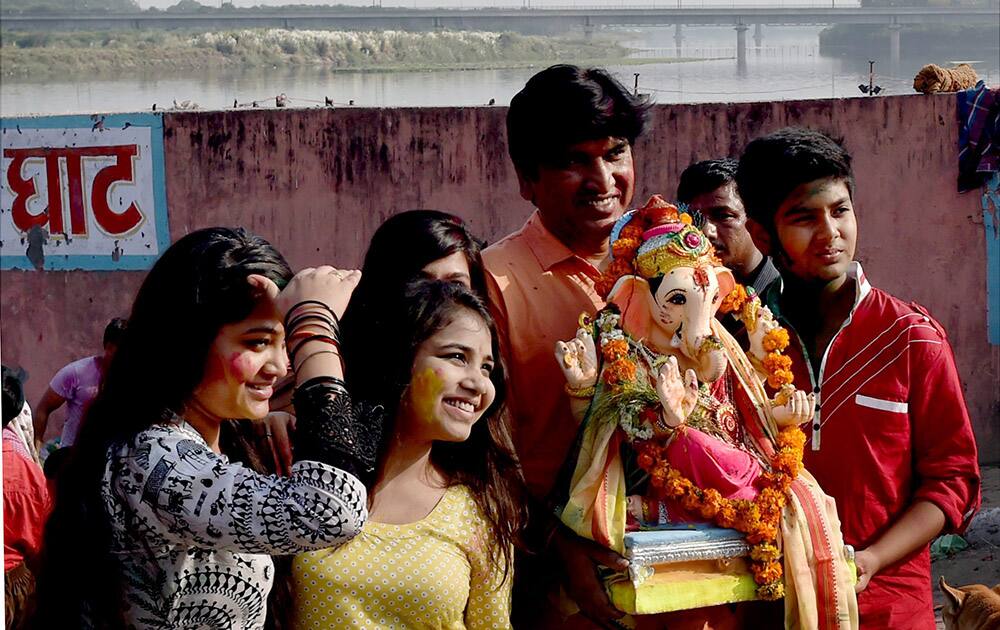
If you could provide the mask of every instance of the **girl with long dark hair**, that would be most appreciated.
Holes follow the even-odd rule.
[[[485,300],[487,295],[485,274],[480,253],[480,244],[459,217],[441,211],[420,209],[401,212],[387,219],[374,233],[364,260],[361,280],[345,312],[342,323],[344,352],[348,382],[356,396],[364,398],[378,397],[384,393],[380,367],[381,359],[378,352],[372,352],[372,341],[378,342],[379,332],[387,325],[385,319],[392,316],[391,310],[401,294],[406,283],[420,277],[463,283]]]
[[[293,564],[294,628],[428,627],[467,628],[509,626],[513,547],[525,518],[519,466],[513,452],[504,402],[506,388],[493,321],[484,300],[462,283],[423,279],[414,281],[384,301],[376,361],[367,364],[373,373],[352,372],[352,379],[379,382],[382,388],[369,400],[384,408],[387,420],[375,475],[368,480],[370,519],[359,536],[342,547],[298,555]]]
[[[464,284],[485,300],[487,296],[486,277],[481,256],[481,244],[458,216],[436,210],[416,209],[401,212],[385,220],[374,233],[364,260],[361,280],[352,295],[341,321],[341,346],[345,360],[346,380],[355,399],[376,399],[384,394],[386,386],[380,368],[385,342],[380,332],[387,325],[385,321],[407,282],[419,278],[446,280]],[[272,432],[273,459],[279,469],[286,471],[292,460],[289,427],[294,427],[294,419],[278,412],[268,419],[268,432]],[[272,403],[273,410],[288,410],[291,400],[291,381],[280,385]]]
[[[267,242],[240,229],[212,228],[190,233],[171,246],[151,269],[135,299],[127,330],[108,369],[102,388],[87,414],[73,454],[59,480],[54,510],[47,527],[34,628],[262,628],[273,574],[271,554],[289,554],[341,544],[358,533],[366,518],[366,489],[357,477],[372,469],[376,440],[367,417],[359,419],[343,385],[336,324],[360,275],[326,268],[305,270],[294,278],[285,260]],[[229,419],[259,419],[266,415],[273,386],[288,371],[285,336],[298,383],[294,401],[298,417],[296,460],[289,477],[268,476],[254,471],[257,462]]]

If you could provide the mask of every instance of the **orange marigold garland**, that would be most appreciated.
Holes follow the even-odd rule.
[[[780,352],[787,348],[790,342],[789,334],[787,330],[783,328],[775,328],[765,334],[762,343],[764,350],[768,352]]]
[[[777,543],[781,514],[786,504],[790,485],[801,470],[805,436],[798,427],[788,427],[779,432],[776,441],[778,449],[772,461],[772,470],[762,476],[764,486],[753,500],[727,499],[713,488],[701,489],[669,464],[666,459],[667,445],[650,441],[634,442],[639,466],[649,473],[651,485],[664,497],[676,500],[686,509],[722,527],[737,529],[745,534],[748,542],[752,545],[750,556],[750,569],[758,586],[757,593],[762,600],[774,600],[784,597],[783,571],[780,550]]]
[[[794,382],[794,374],[791,370],[793,360],[781,353],[788,347],[790,340],[788,331],[780,326],[765,333],[762,342],[762,346],[767,353],[762,362],[762,366],[767,374],[767,383],[772,389],[779,390]],[[760,308],[760,299],[752,290],[748,291],[743,285],[737,284],[723,300],[719,310],[722,313],[733,313],[746,324],[749,330],[751,324],[756,325],[756,318]]]
[[[787,427],[777,435],[778,450],[771,463],[772,469],[761,476],[763,486],[754,500],[726,499],[714,488],[701,489],[666,462],[666,445],[647,440],[634,440],[638,465],[649,473],[651,484],[661,496],[676,500],[686,509],[720,526],[743,532],[751,545],[750,564],[760,599],[775,600],[784,597],[783,567],[777,541],[782,511],[786,504],[790,485],[801,469],[805,435],[796,427]],[[635,260],[645,229],[669,220],[692,224],[692,217],[660,199],[652,199],[621,231],[611,246],[613,260],[596,284],[596,291],[605,299],[621,277],[635,273]],[[763,362],[768,384],[779,392],[775,404],[783,404],[779,399],[787,395],[794,378],[791,368],[792,360],[781,353],[789,344],[789,333],[781,327],[765,333],[762,344],[767,354]],[[606,364],[602,378],[610,387],[620,386],[635,378],[637,367],[628,357],[628,344],[623,340],[608,340],[600,347]],[[723,299],[719,312],[736,314],[753,330],[761,305],[758,295],[740,284]],[[650,406],[639,415],[651,425],[660,412]]]
[[[606,384],[613,386],[620,385],[628,382],[635,378],[637,368],[633,362],[625,358],[613,362],[607,365],[603,371],[603,377]]]
[[[744,286],[738,283],[734,288],[723,300],[720,306],[720,312],[724,313],[737,312],[741,311],[749,298],[749,296]]]
[[[634,273],[634,267],[631,261],[632,259],[615,258],[610,264],[608,268],[595,283],[595,289],[602,298],[606,298],[610,293],[618,279],[624,276]]]

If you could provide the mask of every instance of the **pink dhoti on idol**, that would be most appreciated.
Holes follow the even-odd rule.
[[[694,218],[655,196],[644,208],[622,217],[612,234],[613,262],[598,288],[607,294],[609,307],[583,322],[575,340],[557,344],[556,354],[564,369],[575,410],[582,418],[580,434],[566,466],[559,503],[561,520],[578,534],[610,547],[630,558],[630,575],[609,575],[607,582],[614,604],[629,613],[646,614],[756,599],[784,598],[786,628],[856,628],[858,621],[851,550],[843,544],[836,507],[801,465],[801,443],[796,444],[797,424],[810,420],[813,398],[784,384],[789,364],[780,351],[781,335],[769,312],[734,283],[730,272],[720,265]],[[750,333],[751,349],[746,353],[713,317],[723,301],[736,306]],[[778,391],[772,397],[766,389],[767,381]]]

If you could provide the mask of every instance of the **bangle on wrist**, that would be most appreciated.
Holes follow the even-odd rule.
[[[571,397],[583,399],[590,398],[595,394],[596,387],[593,385],[577,388],[571,387],[568,382],[564,387],[565,392]]]
[[[339,340],[337,336],[329,331],[305,330],[297,330],[286,337],[286,344],[293,343],[299,340],[312,338],[313,337],[322,337],[331,340],[339,345]]]
[[[295,347],[288,352],[291,365],[295,365],[295,358],[299,351],[308,343],[312,341],[321,341],[339,349],[339,342],[329,335],[317,334],[311,334],[295,345]]]
[[[288,322],[287,331],[292,331],[298,328],[303,322],[310,321],[321,322],[327,328],[332,331],[335,327],[335,321],[324,313],[318,312],[308,312],[303,314],[290,317]]]

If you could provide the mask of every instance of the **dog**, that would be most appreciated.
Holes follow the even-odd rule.
[[[942,611],[942,617],[946,630],[1000,630],[1000,585],[990,589],[982,585],[972,585],[956,588],[948,585],[943,576],[939,579],[939,586],[946,599]]]
[[[914,78],[913,86],[915,91],[927,94],[942,92],[952,92],[964,90],[975,86],[978,80],[977,74],[973,68],[967,64],[961,64],[953,68],[944,68],[931,63],[921,69]]]

